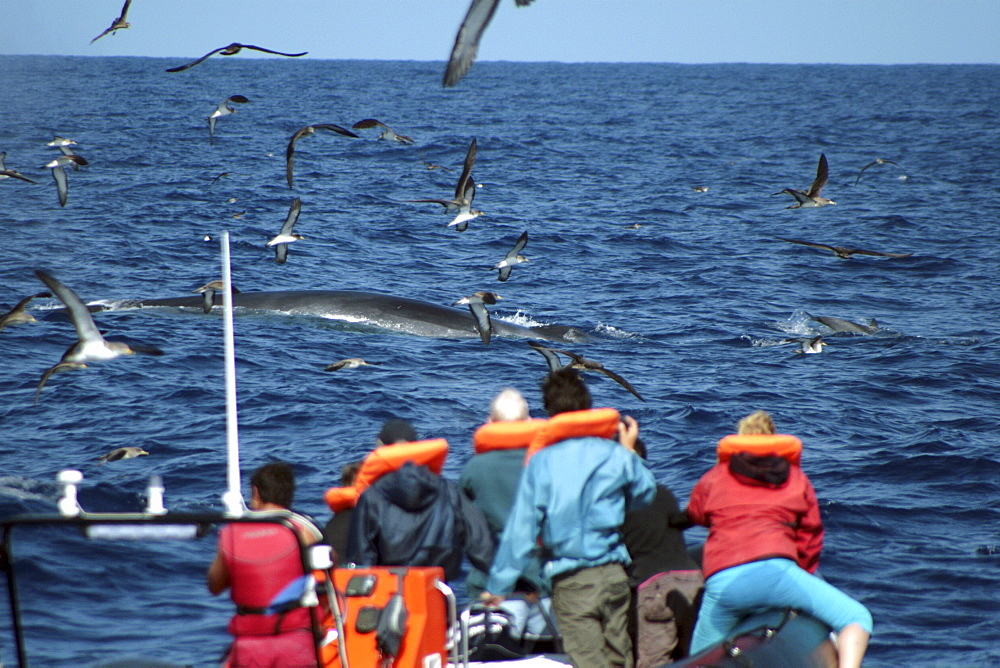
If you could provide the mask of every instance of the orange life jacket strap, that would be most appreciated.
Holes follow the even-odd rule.
[[[436,474],[440,475],[448,453],[448,443],[444,438],[380,446],[368,454],[357,473],[353,486],[329,488],[323,497],[334,512],[355,506],[361,493],[381,477],[402,467],[404,463],[411,461],[418,465],[426,466]]]
[[[738,453],[747,453],[759,456],[772,455],[780,456],[788,460],[792,465],[800,465],[802,446],[801,440],[793,435],[781,434],[763,434],[743,435],[733,434],[725,437],[719,441],[717,448],[718,459],[722,463],[727,462],[732,455]]]
[[[550,418],[534,437],[526,455],[525,463],[539,450],[554,443],[571,438],[594,437],[614,439],[617,435],[620,416],[617,410],[610,408],[599,408],[587,410],[560,413]]]
[[[540,429],[546,424],[546,420],[540,419],[529,419],[529,420],[489,422],[478,428],[474,434],[473,441],[475,452],[479,454],[494,450],[525,448],[529,446]]]

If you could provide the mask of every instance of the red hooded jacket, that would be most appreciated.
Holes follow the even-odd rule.
[[[692,491],[687,511],[692,522],[709,527],[709,536],[704,547],[702,570],[706,579],[719,570],[767,558],[782,557],[794,560],[802,568],[812,573],[818,568],[823,536],[823,530],[815,492],[808,478],[797,464],[790,464],[781,457],[756,457],[749,455],[745,458],[734,456],[726,462],[717,464],[702,477]],[[752,470],[732,471],[730,466],[749,461]]]

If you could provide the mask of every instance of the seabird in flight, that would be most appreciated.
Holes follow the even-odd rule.
[[[366,365],[380,365],[382,362],[368,362],[361,358],[346,358],[330,364],[324,368],[324,371],[330,372],[345,369],[354,369]]]
[[[47,272],[40,270],[35,270],[36,275],[63,303],[77,333],[78,340],[67,349],[59,362],[44,373],[38,386],[35,399],[36,403],[39,395],[45,383],[52,374],[62,371],[86,368],[86,362],[110,360],[124,354],[130,355],[139,352],[155,355],[163,355],[162,351],[152,346],[130,346],[122,342],[106,340],[94,322],[89,310],[76,294]]]
[[[455,226],[460,233],[467,229],[469,221],[479,216],[484,215],[482,211],[471,208],[475,195],[476,186],[474,181],[471,177],[471,172],[477,153],[477,141],[473,138],[468,149],[464,164],[462,173],[457,183],[453,200],[433,199],[426,199],[406,200],[407,202],[428,203],[436,203],[442,205],[447,212],[455,212],[456,216],[447,226]]]
[[[301,211],[301,198],[295,198],[290,207],[286,220],[279,233],[266,244],[266,247],[275,247],[275,262],[279,264],[283,264],[287,261],[288,244],[298,240],[304,239],[304,236],[292,231]]]
[[[30,314],[26,311],[26,307],[29,302],[36,298],[43,298],[53,296],[48,292],[40,292],[21,299],[9,312],[0,317],[0,331],[6,326],[25,323],[33,323],[38,321]]]
[[[216,121],[219,117],[236,113],[236,109],[229,105],[230,102],[244,104],[249,102],[248,98],[242,95],[233,95],[220,103],[218,106],[207,119],[209,124],[210,132],[210,143],[214,143],[214,129]]]
[[[317,124],[303,127],[296,131],[291,138],[286,149],[286,178],[290,189],[293,187],[293,175],[295,143],[300,138],[314,134],[319,129],[325,129],[348,137],[359,138],[359,136],[349,130],[334,124]]]
[[[493,268],[499,270],[498,280],[502,282],[506,281],[510,276],[513,266],[522,263],[529,262],[529,259],[520,254],[525,247],[528,241],[528,235],[526,230],[519,238],[511,250],[507,252],[503,260],[497,263]]]
[[[468,305],[471,312],[474,318],[475,325],[484,344],[489,344],[492,328],[489,312],[486,308],[486,304],[494,305],[497,300],[503,299],[499,294],[488,291],[477,291],[471,295],[461,298],[453,303],[453,305]]]
[[[68,182],[66,173],[64,167],[68,165],[76,166],[89,164],[87,160],[75,154],[64,154],[55,158],[41,167],[42,169],[46,168],[50,168],[57,187],[58,198],[61,206],[65,206],[68,196]]]
[[[11,178],[19,179],[33,184],[37,184],[37,182],[25,176],[16,170],[8,169],[5,165],[6,152],[0,152],[0,180]]]
[[[404,144],[413,144],[414,140],[410,137],[398,134],[386,125],[375,119],[364,119],[352,125],[352,129],[366,129],[376,127],[380,127],[384,129],[381,133],[378,138],[380,140],[384,139],[398,142]]]
[[[91,40],[91,45],[99,39],[110,33],[114,33],[119,29],[126,29],[130,27],[130,24],[125,20],[132,0],[125,0],[119,17],[114,20],[109,28],[108,28],[95,38]]]
[[[821,154],[819,160],[816,177],[808,191],[787,188],[773,195],[785,193],[792,195],[796,199],[796,203],[785,208],[791,209],[819,207],[837,203],[821,196],[821,192],[828,180],[828,164],[825,154]]]
[[[55,147],[62,147],[72,145],[76,145],[79,143],[71,139],[58,136],[54,136],[54,139],[46,144],[46,146]]]
[[[856,186],[865,170],[872,166],[886,164],[891,164],[899,167],[901,171],[903,171],[901,166],[897,163],[887,159],[877,158],[863,167],[862,167],[857,177],[854,185]],[[906,181],[907,177],[904,171],[899,178]]]
[[[912,253],[894,253],[884,252],[830,245],[780,237],[775,238],[791,243],[814,247],[829,250],[839,257],[845,259],[849,259],[853,254],[857,254],[897,258],[911,257]]]
[[[150,454],[140,447],[134,446],[127,446],[114,449],[98,458],[98,462],[102,464],[114,461],[130,459],[142,456],[146,456]]]
[[[295,53],[284,53],[252,45],[233,43],[230,45],[213,50],[194,61],[184,65],[167,69],[166,72],[179,72],[193,67],[213,55],[218,54],[226,56],[235,55],[245,48],[288,57],[300,57],[305,55],[309,52]]]
[[[214,280],[192,291],[192,293],[201,293],[203,297],[203,312],[210,313],[214,304],[214,297],[215,293],[224,290],[224,284],[222,280]],[[231,288],[233,294],[237,294],[240,292],[234,285]]]
[[[457,34],[456,38],[443,79],[443,85],[447,87],[454,86],[467,73],[476,57],[480,40],[499,4],[499,0],[473,0]],[[518,6],[528,6],[533,0],[515,0]]]
[[[557,371],[564,366],[556,353],[570,357],[572,361],[568,366],[580,370],[591,370],[603,373],[617,382],[640,400],[646,401],[630,383],[621,376],[605,368],[601,363],[589,360],[578,354],[565,350],[550,348],[533,341],[528,344],[544,356],[548,364],[550,373]]]

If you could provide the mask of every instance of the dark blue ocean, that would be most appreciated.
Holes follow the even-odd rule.
[[[408,296],[443,305],[479,289],[501,293],[493,317],[524,324],[574,324],[592,340],[560,344],[625,376],[648,401],[642,403],[604,375],[587,375],[596,403],[637,417],[657,476],[683,499],[714,460],[714,443],[754,408],[770,410],[781,429],[805,440],[803,466],[816,486],[827,534],[820,571],[834,584],[871,607],[876,623],[867,666],[1000,666],[1000,355],[1000,246],[1000,66],[826,66],[478,63],[456,90],[440,87],[442,63],[213,58],[181,74],[163,72],[184,59],[2,57],[0,147],[11,167],[40,182],[0,182],[0,311],[44,288],[32,270],[45,267],[87,301],[182,296],[220,275],[218,235],[230,231],[234,283],[240,290],[347,289]],[[163,476],[170,510],[218,509],[226,481],[222,316],[181,309],[113,310],[96,316],[106,335],[158,346],[165,355],[123,358],[52,377],[34,406],[37,381],[75,339],[70,323],[50,316],[59,302],[41,298],[29,307],[40,320],[0,331],[0,515],[55,510],[57,470],[76,467],[86,475],[80,497],[88,510],[140,510],[150,475]],[[296,507],[326,522],[322,492],[338,482],[340,466],[367,453],[382,422],[393,415],[413,420],[422,437],[446,437],[452,447],[445,475],[456,479],[492,396],[504,385],[520,387],[539,417],[544,360],[521,339],[434,339],[303,314],[252,312],[235,317],[242,470],[246,472],[276,457],[294,463],[299,479]],[[203,575],[215,548],[214,536],[194,543],[90,543],[46,529],[16,535],[14,549],[34,666],[72,666],[137,654],[207,666],[225,650],[231,602],[207,594]],[[476,206],[487,213],[459,234],[440,206],[399,201],[450,196],[472,137],[478,141]],[[294,190],[285,181],[285,148],[295,129],[318,122],[349,126],[372,117],[417,140],[413,147],[322,132],[297,142]],[[61,209],[47,163],[53,134],[73,138],[89,166],[69,173],[69,203]],[[808,188],[821,152],[829,159],[828,207],[788,211],[783,188]],[[302,212],[286,265],[263,246],[280,228],[293,197],[302,197]],[[504,284],[489,270],[527,229],[527,258]],[[775,237],[902,253],[906,259],[856,255],[850,260]],[[832,333],[809,314],[881,324],[874,334]],[[205,119],[221,100],[237,93],[251,101],[218,122],[212,145]],[[97,456],[125,445],[141,445],[151,456],[98,467]],[[784,339],[826,334],[823,354],[803,355]],[[328,374],[323,366],[348,356],[382,364]],[[0,660],[14,661],[3,610]],[[899,163],[871,166],[855,185],[860,168],[879,157]]]

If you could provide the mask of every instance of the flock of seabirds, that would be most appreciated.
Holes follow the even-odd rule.
[[[157,347],[106,340],[94,321],[89,308],[75,293],[47,271],[35,270],[36,275],[49,290],[24,297],[10,311],[0,317],[0,327],[36,321],[26,308],[33,299],[56,296],[63,304],[78,336],[58,362],[43,372],[35,394],[35,404],[52,374],[88,368],[88,364],[137,353],[163,355]],[[481,37],[498,5],[500,0],[473,0],[457,36],[442,84],[455,85],[470,69]],[[462,233],[483,211],[472,208],[477,187],[472,175],[478,148],[475,138],[471,139],[452,198],[417,198],[403,202],[438,204],[455,217],[447,224]],[[294,183],[294,155],[297,140],[323,130],[348,137],[359,138],[352,130],[380,129],[379,139],[411,146],[415,141],[375,119],[363,119],[349,129],[330,123],[303,126],[292,135],[286,148],[286,180],[291,190]],[[90,163],[75,152],[76,141],[56,135],[46,146],[57,148],[61,153],[41,167],[51,169],[61,207],[68,201],[67,167],[76,170]],[[605,373],[640,400],[645,401],[635,387],[618,374],[574,352],[549,347],[533,341],[528,344],[543,356],[551,372],[565,366],[559,355],[569,358],[568,367]],[[837,204],[821,194],[828,180],[829,168],[825,154],[820,155],[814,180],[806,190],[785,188],[774,195],[787,194],[795,199],[788,209],[814,208]],[[453,306],[467,305],[482,342],[489,344],[492,328],[488,307],[503,298],[494,291],[478,291],[454,301]],[[280,231],[265,246],[275,250],[275,261],[280,264],[287,262],[289,244],[305,238],[294,230],[302,205],[300,198],[294,198]],[[845,260],[857,255],[905,258],[912,254],[838,246],[776,236],[782,241],[826,250]],[[216,55],[235,55],[245,48],[286,57],[302,57],[308,52],[287,53],[247,44],[234,43],[212,50],[194,61],[165,70],[172,73],[185,71]],[[501,282],[508,280],[515,266],[530,261],[522,254],[529,240],[526,230],[494,268]],[[828,316],[808,316],[836,332],[871,334],[879,329],[876,320],[863,324]],[[237,112],[231,105],[251,102],[240,94],[225,99],[207,118],[210,142],[214,142],[217,119]],[[130,26],[126,19],[132,0],[125,0],[121,13],[93,42]],[[801,345],[797,353],[820,353],[824,347],[823,336],[783,340]],[[98,459],[102,463],[149,454],[138,446],[116,449]],[[225,288],[217,279],[193,291],[203,295],[205,313],[212,311],[215,293]],[[12,179],[37,184],[37,182],[5,164],[6,152],[0,152],[0,181]],[[861,168],[855,181],[856,186],[867,169],[888,164],[897,167],[900,181],[908,178],[898,163],[879,157]],[[373,364],[360,358],[347,358],[324,367],[327,372]],[[450,172],[450,168],[425,162],[426,167]],[[695,186],[695,192],[708,192],[708,186]],[[515,0],[519,6],[530,4],[531,0]]]

